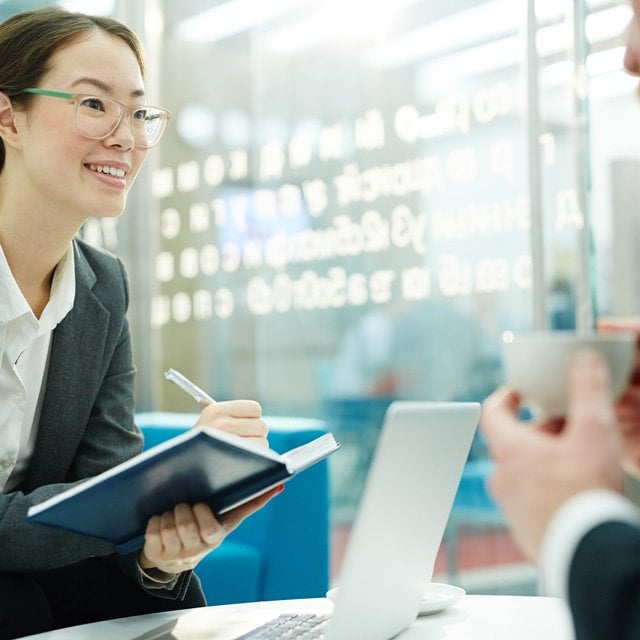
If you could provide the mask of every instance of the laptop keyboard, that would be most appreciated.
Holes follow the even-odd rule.
[[[257,628],[237,638],[236,640],[277,640],[284,639],[309,640],[324,640],[324,634],[329,618],[329,614],[281,614],[276,618]]]

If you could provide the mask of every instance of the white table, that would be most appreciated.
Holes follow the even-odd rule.
[[[465,597],[444,612],[420,617],[398,637],[402,640],[517,640],[573,640],[571,620],[563,602],[554,598],[515,596],[487,596],[475,595]],[[90,624],[29,636],[33,640],[114,640],[140,640],[157,637],[151,631],[164,629],[178,640],[192,640],[206,638],[213,640],[230,640],[283,612],[326,612],[332,610],[332,603],[327,599],[306,599],[229,605],[154,614]]]

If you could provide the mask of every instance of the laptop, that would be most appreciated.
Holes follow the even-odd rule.
[[[326,623],[321,616],[301,616],[305,627],[321,622],[313,633],[308,630],[298,635],[292,632],[287,638],[321,638],[325,640],[389,640],[413,623],[418,614],[426,585],[431,579],[437,555],[480,415],[480,405],[476,403],[455,403],[395,401],[387,410],[343,561],[333,612]],[[271,621],[257,629],[234,636],[235,640],[270,638]],[[174,638],[174,635],[145,635],[141,638]]]
[[[388,409],[343,561],[334,610],[325,634],[327,640],[352,640],[357,637],[372,640],[388,640],[410,625],[417,617],[426,582],[431,580],[437,555],[480,415],[480,404],[474,403],[394,402]]]

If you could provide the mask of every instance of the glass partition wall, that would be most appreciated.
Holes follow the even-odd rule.
[[[190,399],[163,380],[162,371],[171,366],[186,373],[217,398],[258,398],[267,415],[321,418],[345,446],[331,461],[334,576],[338,576],[341,556],[385,409],[392,400],[481,400],[502,381],[500,345],[504,332],[546,327],[590,329],[598,313],[638,313],[640,291],[629,275],[636,265],[633,189],[640,166],[634,132],[640,115],[634,81],[621,71],[622,48],[630,11],[626,0],[341,0],[206,0],[118,2],[100,8],[129,23],[144,37],[150,60],[149,94],[173,113],[170,127],[132,193],[126,214],[118,221],[89,220],[83,235],[125,257],[133,289],[131,316],[138,369],[138,409],[196,411]],[[475,592],[535,593],[535,573],[515,548],[482,484],[490,464],[481,437],[476,437],[468,464],[468,494],[458,498],[435,574]],[[0,18],[26,7],[12,0],[0,4]],[[70,8],[95,11],[96,3],[74,2]]]

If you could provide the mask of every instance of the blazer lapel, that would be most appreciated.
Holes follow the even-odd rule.
[[[29,487],[64,481],[88,421],[103,372],[104,348],[110,313],[92,291],[97,276],[76,244],[75,251],[76,290],[73,308],[53,332],[46,388],[35,448],[27,483]]]

